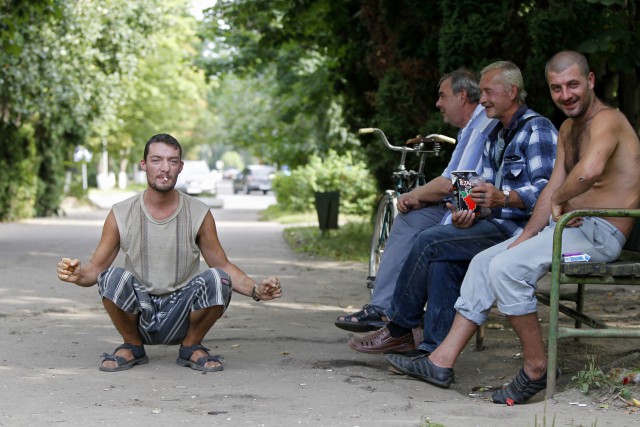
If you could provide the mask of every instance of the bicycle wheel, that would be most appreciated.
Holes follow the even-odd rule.
[[[375,281],[378,269],[391,229],[394,219],[397,214],[397,209],[396,205],[397,199],[396,195],[394,191],[388,190],[379,203],[375,220],[370,252],[368,277],[367,278],[367,285],[372,295],[375,285]]]

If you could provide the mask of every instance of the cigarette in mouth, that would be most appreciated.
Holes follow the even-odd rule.
[[[167,177],[163,177],[164,182],[165,181],[168,181],[168,178]]]

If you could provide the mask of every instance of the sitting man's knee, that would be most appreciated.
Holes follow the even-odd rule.
[[[511,276],[511,264],[499,256],[492,258],[489,262],[488,260],[489,265],[488,269],[489,277],[491,278],[492,286],[494,287],[508,284]]]

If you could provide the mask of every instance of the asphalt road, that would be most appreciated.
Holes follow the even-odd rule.
[[[333,326],[334,319],[348,307],[360,307],[369,295],[364,285],[365,265],[313,259],[292,253],[284,242],[281,225],[256,221],[258,211],[270,197],[258,193],[247,196],[227,194],[224,207],[213,209],[222,243],[230,259],[256,278],[277,274],[283,283],[284,298],[270,303],[259,303],[235,293],[230,308],[203,343],[225,359],[225,371],[205,375],[176,365],[177,346],[147,346],[150,363],[123,372],[107,374],[98,370],[102,352],[111,352],[121,341],[102,308],[96,288],[81,288],[56,280],[55,264],[62,255],[88,259],[98,240],[107,209],[68,211],[66,216],[0,224],[0,425],[119,425],[332,426],[425,426],[430,422],[448,426],[485,426],[566,425],[625,425],[591,408],[577,408],[566,403],[574,398],[558,394],[558,400],[515,407],[502,406],[391,373],[382,356],[356,354],[347,345],[348,333]]]

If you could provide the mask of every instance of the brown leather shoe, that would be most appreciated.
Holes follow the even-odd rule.
[[[349,340],[349,346],[354,350],[359,352],[376,354],[380,353],[395,352],[406,352],[418,349],[414,338],[413,330],[400,338],[393,338],[390,334],[388,328],[384,327],[362,338],[353,338]]]

